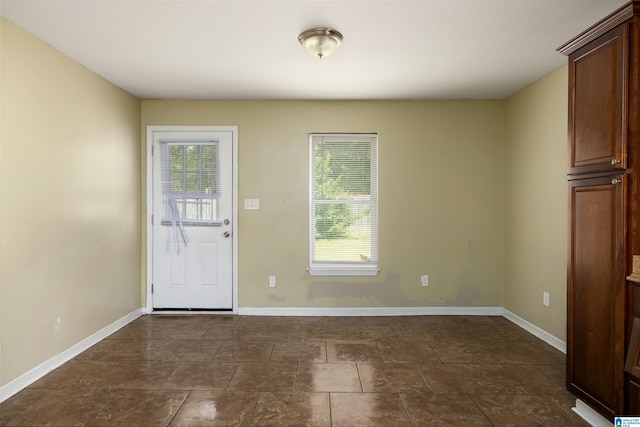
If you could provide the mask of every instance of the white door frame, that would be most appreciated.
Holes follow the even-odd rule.
[[[146,206],[146,225],[147,231],[146,246],[147,250],[146,263],[146,305],[143,309],[145,314],[153,314],[153,297],[151,289],[153,274],[153,230],[152,226],[153,200],[153,160],[152,153],[154,137],[152,133],[164,131],[210,131],[214,132],[227,131],[232,131],[232,165],[233,169],[232,222],[232,292],[233,298],[232,313],[236,314],[238,310],[238,207],[238,196],[237,192],[238,182],[238,126],[177,126],[149,125],[147,129],[147,136],[146,152],[147,160],[146,193],[147,197]],[[228,311],[221,311],[221,313],[231,313]]]

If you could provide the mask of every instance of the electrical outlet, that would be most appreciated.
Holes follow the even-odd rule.
[[[271,288],[275,288],[276,286],[276,276],[269,276],[269,287]]]
[[[547,307],[551,306],[550,305],[550,299],[549,301],[550,296],[548,292],[543,292],[543,304]]]
[[[422,286],[426,286],[425,287],[429,285],[429,279],[428,275],[422,275],[421,278],[421,282]]]
[[[245,210],[259,210],[259,199],[244,199],[244,206]]]

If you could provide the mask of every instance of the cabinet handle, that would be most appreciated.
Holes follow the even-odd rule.
[[[616,165],[621,163],[621,160],[616,159],[612,159],[611,161],[611,165],[613,166],[617,166]]]
[[[615,178],[611,180],[611,184],[614,185],[616,185],[622,182],[620,179]]]

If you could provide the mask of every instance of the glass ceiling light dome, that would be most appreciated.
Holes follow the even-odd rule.
[[[327,28],[313,28],[305,31],[299,35],[298,39],[302,46],[303,46],[314,55],[322,58],[331,54],[339,46],[342,41],[343,37],[341,33],[335,30]]]

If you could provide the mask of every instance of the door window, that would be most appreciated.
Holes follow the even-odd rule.
[[[218,204],[220,198],[219,153],[218,141],[161,141],[161,160],[162,192],[164,209],[163,224],[169,224],[178,215],[183,224],[195,223],[199,225],[219,223]]]

